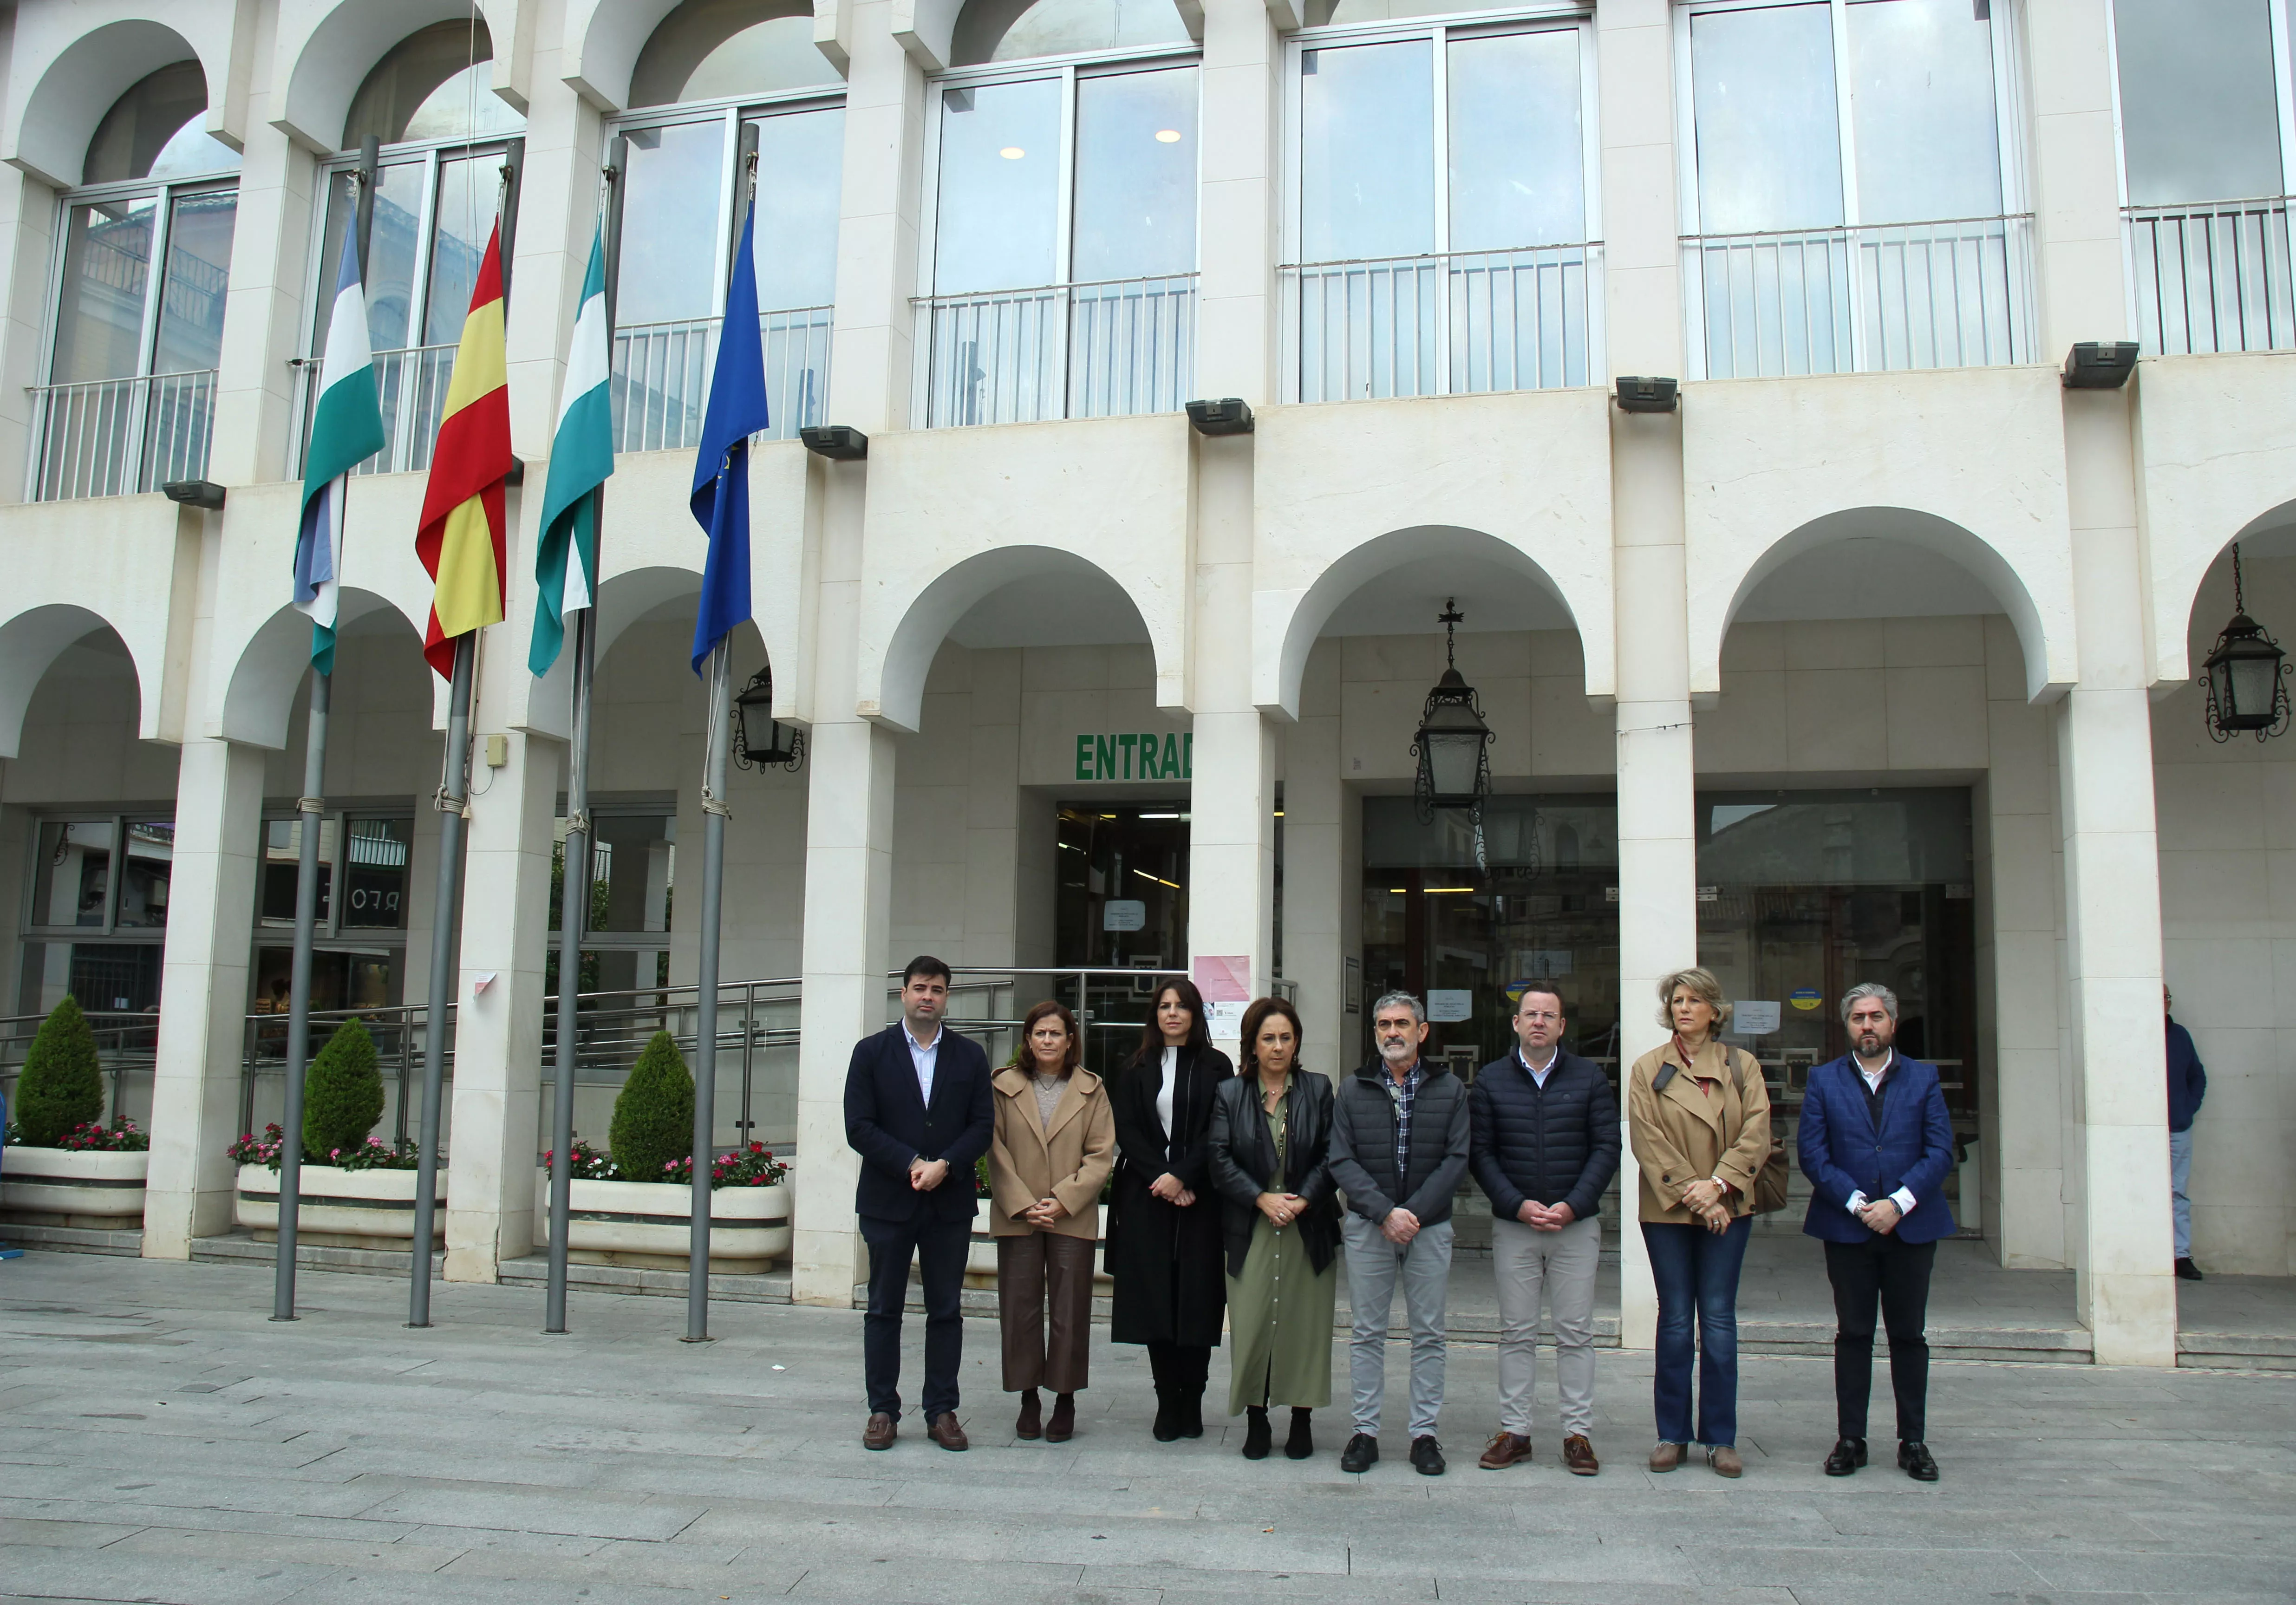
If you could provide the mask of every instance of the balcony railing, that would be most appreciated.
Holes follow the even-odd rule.
[[[711,368],[715,361],[720,318],[625,325],[616,330],[612,376],[617,450],[627,452],[686,448],[698,444]],[[832,307],[819,307],[766,313],[761,319],[771,427],[767,438],[794,439],[800,429],[824,423],[832,341]]]
[[[2030,218],[2022,215],[1939,222],[1688,238],[1684,241],[1685,296],[1694,378],[1767,377],[2015,364],[2035,361]]]
[[[929,315],[931,332],[920,356],[922,424],[929,428],[1177,411],[1190,397],[1195,332],[1196,274],[1189,274],[1068,284],[963,296],[919,299],[918,307]]]
[[[215,369],[135,378],[32,387],[36,414],[29,496],[35,501],[114,495],[150,491],[171,481],[205,478],[208,467],[217,381]]]
[[[1599,373],[1600,244],[1595,242],[1491,252],[1456,253],[1302,265],[1283,268],[1290,303],[1286,332],[1294,346],[1285,364],[1299,401],[1321,401],[1488,392],[1585,385],[1590,372]]]
[[[2276,197],[2192,207],[2131,209],[2125,213],[2136,318],[2142,349],[2148,354],[2176,355],[2296,348],[2296,291],[2292,291],[2291,198]]]

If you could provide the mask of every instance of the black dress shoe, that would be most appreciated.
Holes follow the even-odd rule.
[[[1936,1462],[1923,1442],[1900,1441],[1898,1452],[1898,1465],[1915,1479],[1930,1482],[1938,1481],[1939,1473]]]
[[[1296,1461],[1308,1459],[1315,1454],[1311,1429],[1311,1410],[1295,1407],[1292,1411],[1291,1425],[1285,1445],[1285,1452],[1288,1457]]]
[[[2198,1282],[2205,1280],[2197,1266],[2189,1257],[2176,1258],[2174,1269],[2177,1279]]]
[[[1358,1431],[1350,1437],[1341,1454],[1340,1464],[1344,1473],[1359,1474],[1368,1470],[1381,1458],[1377,1438]]]
[[[1844,1437],[1838,1440],[1822,1466],[1825,1475],[1832,1477],[1851,1476],[1858,1469],[1869,1463],[1866,1440],[1861,1437]]]
[[[1436,1438],[1431,1435],[1423,1435],[1413,1439],[1410,1449],[1410,1462],[1420,1475],[1431,1477],[1444,1475],[1447,1465]]]
[[[1243,1457],[1257,1460],[1267,1458],[1272,1445],[1272,1436],[1267,1409],[1263,1407],[1247,1407],[1247,1427],[1242,1451]]]

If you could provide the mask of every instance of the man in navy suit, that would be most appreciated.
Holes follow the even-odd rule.
[[[864,1331],[865,1374],[870,1411],[863,1442],[871,1451],[890,1448],[899,1416],[900,1330],[912,1257],[920,1265],[927,1320],[922,1401],[930,1437],[947,1451],[970,1447],[956,1416],[962,1342],[961,1289],[976,1205],[973,1166],[989,1146],[994,1119],[989,1066],[980,1045],[943,1028],[951,970],[936,957],[919,956],[903,972],[902,1021],[855,1044],[843,1101],[848,1142],[862,1159],[856,1211],[870,1253],[869,1295]]]
[[[1939,1470],[1924,1442],[1928,1353],[1923,1326],[1937,1241],[1956,1227],[1940,1188],[1955,1158],[1952,1131],[1935,1067],[1898,1056],[1892,1046],[1899,1006],[1894,994],[1876,982],[1850,987],[1842,1003],[1852,1052],[1811,1070],[1800,1110],[1798,1143],[1800,1166],[1813,1186],[1804,1232],[1822,1241],[1839,1322],[1834,1350],[1839,1439],[1823,1466],[1828,1476],[1848,1476],[1867,1462],[1866,1437],[1877,1304],[1888,1335],[1899,1444],[1897,1464],[1917,1480],[1936,1481]]]

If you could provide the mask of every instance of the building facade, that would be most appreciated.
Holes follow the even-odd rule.
[[[458,941],[447,1273],[481,1281],[536,1246],[569,684],[526,672],[541,469],[590,240],[619,188],[615,474],[606,492],[591,798],[600,852],[580,987],[689,1026],[700,897],[678,895],[676,844],[698,839],[703,702],[687,659],[704,542],[685,505],[718,307],[752,174],[772,430],[751,456],[756,624],[734,645],[804,754],[733,777],[723,976],[750,986],[718,1096],[721,1134],[795,1144],[797,1298],[844,1305],[861,1270],[839,1099],[850,1042],[889,1019],[887,972],[920,950],[960,965],[969,1019],[1009,1020],[1039,995],[1089,1006],[1095,1054],[1120,1060],[1146,985],[1116,971],[1199,964],[1298,996],[1312,1067],[1335,1073],[1365,1053],[1368,998],[1398,985],[1432,997],[1439,1051],[1471,1065],[1503,1051],[1510,988],[1553,979],[1582,1050],[1618,1064],[1657,1044],[1654,979],[1693,961],[1718,970],[1786,1101],[1810,1062],[1839,1053],[1841,990],[1881,979],[1906,999],[1905,1046],[1945,1066],[1964,1159],[1953,1184],[1964,1225],[2007,1266],[2072,1268],[2099,1360],[2174,1363],[2161,981],[2213,1077],[2195,1138],[2195,1256],[2225,1272],[2296,1272],[2296,742],[2211,739],[2197,675],[2234,600],[2269,629],[2296,622],[2296,316],[2288,210],[2296,147],[2296,50],[2278,0],[1621,0],[1447,12],[1431,0],[20,0],[6,26],[0,266],[0,968],[26,1016],[70,991],[98,1011],[155,1015],[150,1071],[118,1085],[154,1140],[144,1252],[178,1258],[232,1218],[231,1138],[278,1103],[275,1026],[294,910],[308,623],[288,607],[301,446],[360,145],[380,143],[365,282],[390,442],[350,485],[314,1006],[414,1022],[440,936]],[[511,618],[480,644],[467,871],[458,919],[433,907],[445,690],[419,655],[430,594],[412,541],[455,340],[508,165],[520,171],[510,270]],[[1414,806],[1414,739],[1456,607],[1455,657],[1493,732],[1480,818]],[[2138,345],[2125,384],[2069,389],[2059,370],[2079,341]],[[1650,1284],[1626,1232],[1623,1331],[1647,1341]],[[1615,375],[1678,380],[1675,410],[1622,410]],[[614,1067],[602,1061],[577,1101],[577,1128],[602,1139]],[[865,459],[816,456],[797,437],[816,423],[864,431]],[[1204,433],[1185,403],[1245,402],[1250,431]],[[163,484],[220,485],[220,509],[176,503]]]

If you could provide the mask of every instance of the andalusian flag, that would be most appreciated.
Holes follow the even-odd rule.
[[[602,228],[594,239],[580,296],[549,462],[536,572],[539,593],[529,652],[529,670],[537,676],[546,674],[558,656],[565,632],[565,615],[593,606],[597,588],[597,490],[614,469],[610,380],[611,334],[606,307]]]
[[[342,558],[344,504],[348,471],[386,445],[354,233],[347,229],[320,372],[323,379],[306,454],[301,514],[294,557],[294,606],[313,618],[312,664],[321,674],[332,674]]]
[[[461,337],[435,446],[417,536],[417,553],[436,585],[424,649],[425,658],[442,678],[452,678],[455,638],[504,618],[504,583],[506,569],[505,481],[513,463],[508,415],[499,219],[485,250]]]

